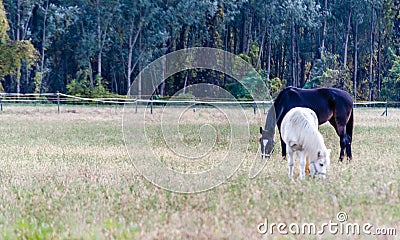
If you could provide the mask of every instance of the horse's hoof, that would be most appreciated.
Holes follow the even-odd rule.
[[[343,158],[339,158],[338,162],[341,163],[343,162]]]

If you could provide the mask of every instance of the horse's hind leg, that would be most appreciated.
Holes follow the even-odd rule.
[[[340,138],[340,152],[339,161],[341,162],[343,161],[344,153],[347,144],[346,143],[345,137],[346,135],[346,130],[345,126],[342,126],[337,124],[338,120],[333,117],[329,121],[331,125],[335,128],[337,134]]]
[[[346,154],[348,159],[351,160],[352,158],[351,145],[351,141],[352,143],[350,135],[347,134],[345,139],[346,141]]]
[[[345,137],[340,136],[340,150],[341,148],[340,152],[339,161],[342,162],[344,157],[344,152],[346,148],[347,144],[345,143],[347,142],[345,138]]]
[[[287,151],[285,142],[282,140],[282,137],[281,139],[281,144],[282,154],[282,158],[285,159],[286,157],[286,153],[290,151]]]

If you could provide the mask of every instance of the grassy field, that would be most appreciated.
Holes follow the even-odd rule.
[[[269,223],[314,223],[318,226],[329,221],[338,222],[336,216],[338,212],[346,212],[348,216],[347,222],[360,224],[369,223],[373,225],[372,229],[388,227],[395,228],[398,239],[400,235],[400,109],[389,109],[388,117],[381,117],[382,109],[356,109],[352,162],[338,163],[339,143],[332,126],[324,125],[320,128],[328,148],[332,148],[331,166],[328,170],[328,181],[319,181],[311,178],[301,181],[290,182],[287,175],[287,163],[281,158],[278,143],[273,156],[261,173],[254,180],[247,177],[254,154],[247,155],[238,171],[224,183],[212,190],[193,194],[174,193],[154,186],[139,174],[128,155],[124,142],[122,130],[122,108],[62,107],[62,113],[57,115],[55,107],[21,107],[13,106],[0,113],[0,239],[21,239],[132,239],[260,239],[268,237],[257,232],[257,226],[267,218]],[[199,130],[205,135],[215,137],[201,161],[183,163],[167,150],[170,146],[160,135],[162,130],[159,126],[163,113],[157,108],[154,114],[146,120],[149,144],[155,148],[156,155],[171,168],[186,172],[203,170],[211,168],[230,151],[229,120],[206,109],[200,109],[195,113],[188,111],[181,114],[180,139],[190,147],[197,148],[201,138],[198,134],[200,125],[207,122],[212,127]],[[328,232],[325,236],[307,235],[281,235],[276,233],[267,239],[367,239],[366,235],[334,235]],[[250,110],[246,115],[250,125],[250,134],[242,139],[250,141],[249,154],[257,150],[260,119],[253,119]],[[132,126],[144,116],[142,112],[131,118]],[[165,111],[164,117],[175,116],[175,112]],[[248,125],[244,122],[232,125],[238,128]],[[380,239],[395,239],[396,236],[379,236]],[[132,151],[143,151],[141,146],[136,146]],[[134,131],[125,136],[136,136]],[[378,236],[368,236],[374,240]]]

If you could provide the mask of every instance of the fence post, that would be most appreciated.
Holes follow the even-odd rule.
[[[257,107],[256,102],[254,99],[253,107],[254,115],[256,115],[256,109]]]
[[[265,115],[266,113],[266,105],[265,107],[267,99],[266,97],[265,100],[264,99],[262,106],[263,104],[263,111]]]
[[[196,112],[196,97],[194,97],[193,100],[193,112]]]
[[[135,113],[137,113],[138,109],[138,97],[136,97],[135,102]]]
[[[388,102],[386,99],[385,110],[385,116],[389,115],[388,114]]]
[[[385,116],[383,115],[387,116],[388,114],[388,101],[386,100],[385,104],[385,108],[384,112],[382,112],[381,116]]]
[[[60,94],[58,90],[56,94],[57,94],[57,109],[59,115],[60,113]]]
[[[3,97],[0,93],[0,111],[3,111],[2,99]]]
[[[150,113],[153,114],[153,96],[151,96],[150,99]]]

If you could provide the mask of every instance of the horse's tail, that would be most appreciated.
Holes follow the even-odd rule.
[[[352,153],[351,148],[353,136],[353,130],[354,118],[353,114],[354,110],[352,107],[350,117],[347,124],[346,125],[346,138],[345,136],[346,142],[346,153],[348,158],[351,159],[352,159]]]
[[[350,117],[347,124],[346,125],[346,132],[350,138],[350,142],[352,141],[353,135],[354,118],[353,115],[354,110],[352,107]]]

